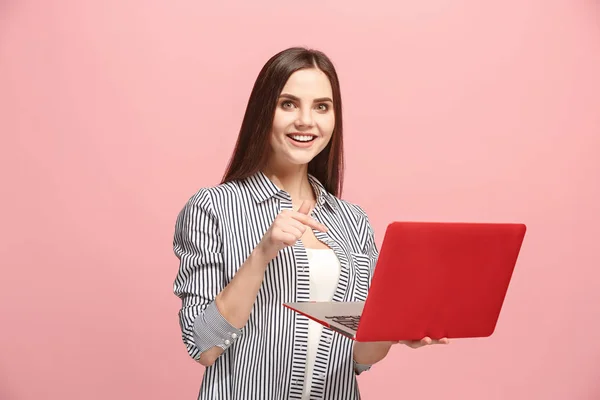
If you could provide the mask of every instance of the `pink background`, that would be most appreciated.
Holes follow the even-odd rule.
[[[600,253],[596,248],[600,235],[600,6],[597,1],[551,0],[367,2],[329,1],[284,2],[103,0],[95,1],[0,1],[0,168],[2,193],[0,251],[0,399],[195,399],[203,368],[189,359],[181,341],[177,318],[178,301],[171,291],[177,265],[171,246],[175,215],[197,188],[218,182],[235,140],[249,92],[260,67],[273,53],[292,45],[309,45],[326,51],[338,66],[344,95],[348,170],[344,198],[361,204],[370,214],[380,244],[386,224],[394,219],[518,221],[528,223],[529,230],[496,333],[491,339],[456,341],[446,348],[394,348],[389,357],[359,378],[365,399],[512,399],[569,400],[600,399]]]

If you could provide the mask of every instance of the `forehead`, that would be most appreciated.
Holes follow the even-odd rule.
[[[320,70],[315,68],[311,68],[309,69],[304,69],[294,72],[287,81],[282,91],[284,93],[291,94],[301,98],[311,98],[332,97],[332,89],[331,84],[326,74]]]

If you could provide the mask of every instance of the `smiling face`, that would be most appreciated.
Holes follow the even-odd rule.
[[[270,140],[271,153],[270,162],[281,166],[306,165],[325,148],[331,139],[335,124],[332,89],[329,79],[322,71],[316,68],[298,70],[292,74],[286,83],[279,97],[274,116]]]

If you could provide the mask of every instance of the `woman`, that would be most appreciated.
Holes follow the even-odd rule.
[[[187,203],[177,218],[173,249],[180,260],[180,268],[174,284],[174,292],[182,301],[180,320],[183,340],[191,357],[207,367],[199,395],[200,399],[359,399],[356,376],[386,356],[393,343],[357,343],[283,307],[281,303],[299,301],[365,301],[378,254],[373,231],[364,209],[339,198],[342,190],[343,145],[342,105],[339,82],[333,64],[323,53],[300,48],[291,48],[274,55],[261,70],[251,94],[233,155],[220,186],[200,189]],[[419,342],[404,343],[414,348],[433,343],[428,337]]]

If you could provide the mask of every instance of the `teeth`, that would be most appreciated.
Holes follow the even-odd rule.
[[[306,142],[310,141],[314,139],[314,136],[306,135],[291,135],[291,138],[298,141]]]

